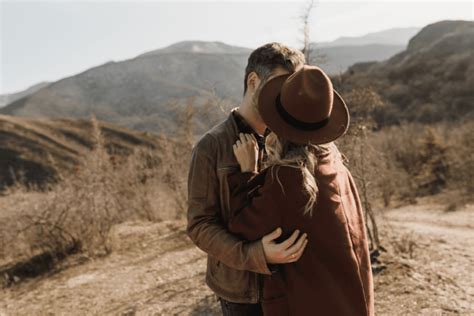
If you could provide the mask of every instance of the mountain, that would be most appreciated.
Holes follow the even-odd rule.
[[[352,65],[357,62],[376,61],[382,61],[404,50],[407,45],[396,45],[374,44],[368,44],[364,45],[344,46],[331,46],[320,48],[314,46],[312,56],[316,55],[316,60],[312,60],[312,64],[320,65],[329,75],[337,75],[344,72]]]
[[[218,99],[222,100],[224,113],[241,100],[243,89],[244,72],[251,49],[230,45],[220,42],[184,41],[164,48],[143,53],[131,59],[117,62],[111,61],[49,84],[35,92],[18,99],[0,110],[0,114],[30,117],[71,117],[84,118],[93,113],[100,119],[138,130],[173,133],[174,128],[173,122],[185,106],[191,103],[198,109],[206,106]],[[330,46],[321,48],[321,54],[325,56],[325,62],[320,65],[330,73],[339,73],[355,62],[383,60],[404,49],[402,45],[368,44],[355,46]],[[198,133],[204,131],[207,127],[203,121],[198,121]]]
[[[387,105],[377,110],[377,119],[380,125],[395,124],[405,121],[415,121],[427,123],[443,121],[468,120],[474,119],[474,52],[474,21],[442,21],[428,25],[424,28],[410,40],[407,49],[384,62],[361,63],[353,65],[341,78],[341,89],[347,92],[355,88],[372,87],[386,101]]]
[[[341,37],[333,41],[327,42],[312,43],[311,46],[317,57],[313,63],[318,64],[325,69],[326,72],[332,75],[336,75],[345,71],[352,65],[359,62],[376,61],[383,61],[405,49],[411,37],[415,35],[421,28],[411,27],[409,28],[395,28],[355,37]]]
[[[0,95],[0,107],[6,106],[7,105],[23,97],[31,94],[35,92],[48,85],[51,82],[41,82],[39,83],[34,85],[30,87],[25,90],[15,93],[6,94]]]
[[[57,172],[70,172],[93,147],[92,120],[80,119],[25,118],[0,115],[0,190],[12,183],[14,178],[23,173],[24,180],[28,183],[42,186],[46,181],[55,179]],[[161,140],[155,135],[131,130],[105,122],[99,122],[101,132],[104,138],[105,146],[110,153],[121,155],[128,155],[136,148],[158,148]]]
[[[166,54],[173,53],[196,53],[219,54],[249,54],[251,51],[251,49],[242,47],[228,45],[224,43],[220,42],[193,41],[183,41],[171,45],[167,47],[160,49],[152,51],[140,55],[137,57],[145,56]]]
[[[239,53],[240,50],[224,44],[216,43],[213,47],[227,53],[218,53],[202,50],[198,53],[188,49],[180,50],[178,45],[144,54],[131,59],[119,62],[108,62],[73,76],[56,81],[34,93],[20,99],[1,109],[0,113],[8,115],[35,117],[87,117],[94,112],[98,118],[123,125],[131,128],[158,131],[169,131],[171,127],[169,123],[176,115],[176,107],[180,108],[187,103],[175,101],[195,98],[194,103],[203,104],[210,98],[214,97],[214,90],[217,98],[237,100],[242,93],[244,70],[249,53]]]
[[[323,47],[346,46],[356,46],[374,44],[385,45],[406,46],[407,42],[421,29],[418,27],[408,27],[406,28],[396,28],[365,34],[367,35],[352,37],[341,37],[333,41],[325,42],[315,43],[316,46]]]

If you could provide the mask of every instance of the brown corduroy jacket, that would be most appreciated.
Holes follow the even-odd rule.
[[[257,240],[272,231],[277,227],[282,227],[283,233],[280,239],[285,239],[296,229],[308,233],[308,243],[300,259],[294,263],[279,265],[277,273],[263,276],[263,295],[262,306],[266,315],[335,315],[374,315],[374,302],[373,283],[368,245],[361,205],[354,181],[348,169],[344,166],[337,147],[333,144],[330,152],[321,158],[315,176],[318,184],[319,194],[313,209],[313,217],[303,216],[303,208],[308,198],[303,189],[303,176],[300,169],[284,166],[267,168],[258,174],[234,172],[227,177],[231,191],[231,202],[232,214],[228,224],[229,230],[250,241]]]

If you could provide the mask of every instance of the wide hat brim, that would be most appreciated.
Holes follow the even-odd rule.
[[[324,144],[335,140],[345,134],[349,126],[349,111],[342,97],[333,89],[334,96],[332,109],[330,114],[328,123],[323,127],[316,130],[309,131],[299,129],[287,123],[279,113],[276,107],[276,100],[281,91],[282,86],[286,80],[291,74],[285,74],[271,79],[263,86],[259,95],[257,107],[262,119],[269,129],[282,138],[298,144]]]

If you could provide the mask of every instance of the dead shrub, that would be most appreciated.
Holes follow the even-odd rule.
[[[105,146],[100,123],[93,116],[91,136],[93,148],[80,162],[67,172],[62,172],[51,157],[51,166],[57,170],[57,181],[46,184],[46,189],[36,192],[33,187],[24,185],[19,181],[8,189],[2,199],[7,202],[6,210],[12,217],[0,217],[0,225],[6,229],[0,230],[0,271],[22,271],[24,267],[30,267],[34,258],[48,258],[48,262],[43,266],[48,266],[74,252],[82,252],[88,256],[104,255],[111,251],[107,242],[109,232],[115,224],[131,220],[141,220],[156,221],[184,218],[186,213],[187,188],[186,184],[188,167],[192,146],[195,140],[196,118],[212,111],[206,118],[214,124],[222,117],[224,111],[218,99],[212,99],[196,108],[193,100],[189,100],[188,104],[177,111],[176,132],[172,137],[161,134],[155,140],[155,147],[137,147],[132,153],[125,155]]]
[[[61,181],[50,189],[46,198],[37,201],[34,212],[28,212],[22,216],[22,222],[26,224],[22,230],[34,252],[62,253],[73,245],[90,254],[108,253],[105,242],[111,226],[126,219],[139,218],[150,220],[156,220],[158,215],[152,212],[143,184],[154,170],[146,167],[151,162],[144,152],[139,152],[132,155],[120,162],[118,157],[108,153],[105,148],[99,125],[96,119],[92,118],[94,149],[85,158],[82,164],[76,168],[73,173],[66,175],[60,175]]]
[[[395,240],[393,240],[392,244],[396,253],[403,257],[406,257],[412,259],[414,258],[415,250],[417,247],[416,238],[417,237],[412,234],[414,233],[407,233],[400,236],[400,237]]]
[[[141,148],[126,156],[111,153],[106,150],[98,121],[92,117],[94,147],[87,156],[67,174],[58,171],[59,182],[50,184],[45,192],[40,193],[20,184],[10,187],[8,197],[13,202],[9,207],[16,218],[14,226],[6,224],[7,219],[1,219],[3,227],[10,227],[2,233],[2,242],[9,243],[8,247],[2,248],[0,255],[8,261],[31,257],[45,252],[55,257],[67,255],[73,249],[84,252],[91,256],[105,254],[111,250],[106,247],[107,235],[113,225],[124,221],[137,219],[155,221],[177,217],[177,204],[182,202],[184,188],[173,184],[175,180],[165,180],[183,178],[174,175],[183,172],[183,166],[178,164],[180,159],[172,159],[174,154],[182,147],[174,141],[162,136],[156,148]],[[21,209],[14,210],[15,205]]]
[[[448,143],[446,154],[449,167],[448,178],[448,184],[454,188],[459,190],[467,196],[474,196],[474,144],[474,122],[466,122],[450,128],[446,127]]]

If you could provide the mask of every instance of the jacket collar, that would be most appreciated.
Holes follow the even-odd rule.
[[[234,134],[237,138],[239,134],[239,129],[235,120],[234,116],[232,112],[236,111],[238,108],[239,107],[235,107],[233,108],[232,108],[228,116],[227,121],[226,123],[229,125],[234,133]]]

